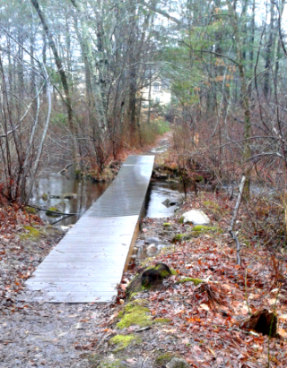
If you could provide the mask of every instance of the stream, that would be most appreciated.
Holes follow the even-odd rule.
[[[30,204],[46,209],[53,207],[58,208],[60,212],[67,213],[75,213],[78,215],[52,217],[46,215],[46,211],[40,211],[39,214],[43,221],[63,228],[73,225],[105,191],[110,184],[105,182],[96,183],[86,178],[76,179],[73,174],[73,168],[71,167],[62,175],[59,168],[52,168],[49,170],[44,170],[36,182],[34,188],[33,196],[31,199]],[[175,202],[180,200],[183,195],[183,189],[180,183],[168,182],[159,180],[155,181],[151,180],[151,184],[148,193],[145,210],[145,216],[152,218],[165,218],[173,215],[176,206],[167,207],[163,203],[167,198]],[[168,139],[164,138],[160,142],[158,147],[152,149],[148,154],[153,154],[165,152],[169,146]]]
[[[51,224],[57,222],[56,226],[68,226],[75,223],[103,193],[109,185],[109,183],[94,183],[88,179],[82,179],[80,180],[73,178],[72,173],[64,175],[60,174],[55,168],[50,171],[44,171],[35,184],[33,196],[30,203],[36,206],[43,208],[58,207],[60,212],[69,213],[77,213],[78,215],[69,217],[65,216],[53,217],[47,216],[45,211],[40,211],[39,214],[42,220]],[[179,193],[183,192],[179,183],[170,183],[163,181],[152,181],[150,187],[146,208],[145,215],[152,218],[165,218],[173,215],[175,206],[167,207],[161,203],[168,198],[175,201],[180,199],[182,195]],[[73,196],[73,199],[64,199],[65,195]]]

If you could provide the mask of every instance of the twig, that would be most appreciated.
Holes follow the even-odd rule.
[[[62,215],[69,216],[80,215],[80,213],[66,213],[55,211],[45,208],[39,207],[34,205],[28,204],[28,207],[34,208],[40,211],[48,211],[52,213]]]
[[[54,225],[68,218],[69,217],[71,217],[75,215],[73,214],[66,214],[68,215],[63,215],[63,217],[57,220],[50,224],[53,225]]]
[[[233,215],[230,226],[228,230],[233,240],[235,241],[236,245],[236,249],[237,265],[239,265],[241,264],[240,253],[240,244],[236,235],[234,231],[234,228],[235,222],[237,218],[238,212],[242,197],[243,190],[246,179],[245,175],[243,175],[241,181],[239,189],[239,192]]]
[[[72,166],[73,164],[74,163],[70,163],[66,165],[65,168],[63,168],[60,172],[60,174],[64,174],[64,172],[66,172],[68,168]]]

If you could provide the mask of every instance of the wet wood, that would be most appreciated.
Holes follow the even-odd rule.
[[[81,218],[44,260],[26,283],[28,290],[22,299],[35,301],[62,303],[110,302],[117,296],[116,285],[120,283],[123,272],[127,267],[139,229],[139,221],[143,211],[145,199],[153,167],[154,156],[130,156],[124,164],[117,177],[105,192]]]

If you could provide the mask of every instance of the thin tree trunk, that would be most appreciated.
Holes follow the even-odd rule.
[[[227,2],[230,17],[233,28],[235,40],[236,53],[237,59],[237,66],[239,70],[240,79],[241,87],[241,96],[243,104],[244,114],[244,134],[243,157],[243,165],[248,165],[247,161],[251,158],[251,150],[249,142],[249,138],[251,137],[251,118],[249,102],[247,83],[243,61],[242,44],[240,34],[238,18],[236,13],[234,9],[236,6],[236,0],[233,4],[234,6],[233,8],[231,2]],[[244,186],[243,196],[248,199],[250,195],[250,177],[251,171],[250,167],[244,167],[244,173],[246,178]]]
[[[53,53],[55,60],[56,65],[59,73],[64,90],[66,99],[66,103],[68,118],[68,125],[71,132],[73,143],[73,158],[75,165],[75,170],[78,171],[79,169],[78,145],[77,142],[77,129],[74,124],[73,119],[72,103],[71,98],[68,81],[61,59],[59,55],[51,33],[47,22],[42,11],[39,6],[38,0],[31,0],[31,2],[37,12],[43,26],[44,30],[49,42],[49,45]]]

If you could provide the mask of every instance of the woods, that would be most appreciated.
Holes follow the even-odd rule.
[[[227,2],[219,0],[202,3],[196,0],[178,2],[154,0],[150,2],[132,0],[126,1],[55,1],[49,2],[33,0],[6,2],[1,6],[0,23],[2,32],[1,43],[1,92],[2,96],[1,169],[6,178],[2,180],[3,192],[9,200],[27,202],[40,155],[45,162],[73,162],[75,172],[82,172],[87,166],[102,171],[108,158],[115,158],[126,147],[143,145],[142,131],[150,120],[150,109],[154,102],[143,97],[141,89],[152,85],[156,76],[167,79],[173,100],[160,113],[168,118],[174,127],[179,155],[201,161],[216,173],[217,179],[238,180],[241,174],[246,174],[245,195],[249,196],[250,177],[256,172],[264,181],[268,176],[276,186],[280,180],[285,182],[286,166],[285,138],[286,132],[286,100],[285,83],[286,55],[284,20],[285,0],[260,2],[248,0]],[[28,150],[26,131],[31,132]],[[148,119],[142,107],[148,106]]]
[[[287,6],[284,0],[2,0],[0,6],[0,317],[0,355],[7,366],[24,366],[100,368],[158,368],[287,367],[287,196],[286,192],[287,176]],[[91,205],[95,208],[87,215],[89,227],[80,222],[81,232],[73,225]],[[146,175],[148,156],[156,162]],[[56,249],[67,230],[64,247]],[[148,207],[153,200],[153,211]]]

